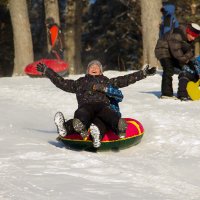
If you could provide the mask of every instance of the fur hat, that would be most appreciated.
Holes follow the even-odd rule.
[[[190,25],[189,23],[186,29],[186,32],[192,36],[196,38],[199,36],[200,36],[200,26],[199,25],[195,23],[191,23]]]
[[[99,66],[101,73],[103,73],[103,68],[101,63],[99,62],[101,61],[96,60],[92,60],[92,61],[88,63],[87,70],[87,75],[89,70],[89,69],[91,66],[95,64]]]

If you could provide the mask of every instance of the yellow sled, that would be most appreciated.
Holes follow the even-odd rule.
[[[186,87],[189,97],[193,100],[200,100],[200,87],[199,89],[200,83],[200,78],[197,82],[189,81],[187,85],[187,89]]]

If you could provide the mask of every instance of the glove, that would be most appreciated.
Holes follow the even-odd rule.
[[[99,84],[94,84],[92,88],[95,92],[96,91],[105,92],[106,91],[106,87],[105,84],[103,84],[97,83]]]
[[[147,76],[151,76],[155,74],[156,74],[156,67],[151,67],[148,65],[147,64],[143,70],[144,75]]]
[[[45,72],[48,67],[43,63],[41,63],[37,64],[37,68],[36,66],[37,71],[43,73],[41,74],[45,74]]]

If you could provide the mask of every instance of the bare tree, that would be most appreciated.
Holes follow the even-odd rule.
[[[156,58],[155,59],[154,51],[156,43],[158,39],[159,33],[159,27],[161,16],[160,7],[161,9],[162,4],[161,0],[150,0],[152,1],[146,0],[141,0],[141,11],[142,15],[141,19],[142,23],[143,45],[143,63],[148,63],[152,65],[158,65],[158,62]]]
[[[200,5],[200,3],[198,3],[194,0],[192,0],[191,7],[191,14],[194,16],[198,15],[197,14],[197,9]],[[200,53],[200,42],[198,41],[196,41],[195,44],[195,54],[197,57]]]
[[[81,29],[82,19],[81,21],[82,15],[83,1],[77,0],[69,0],[67,1],[66,12],[66,28],[64,31],[65,43],[66,47],[65,54],[65,58],[69,64],[69,73],[72,74],[78,74],[83,72],[83,69],[81,63]]]
[[[9,8],[12,22],[14,39],[14,48],[15,52],[14,65],[14,75],[23,75],[24,73],[24,67],[28,64],[32,62],[33,62],[33,49],[31,33],[30,29],[30,25],[28,15],[27,4],[26,0],[9,0]]]

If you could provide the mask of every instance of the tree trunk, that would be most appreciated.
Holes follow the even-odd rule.
[[[195,0],[192,0],[191,9],[191,14],[194,16],[196,16],[197,12],[197,8],[200,4],[197,4]],[[195,43],[195,56],[199,56],[200,54],[200,42],[198,39]]]
[[[161,0],[141,0],[141,11],[142,15],[141,17],[142,25],[143,45],[143,64],[148,63],[152,65],[157,66],[159,65],[158,61],[155,56],[154,52],[155,46],[157,42],[159,34],[159,26],[161,19],[161,14],[160,10],[162,6],[162,4]]]
[[[13,28],[14,48],[15,55],[14,62],[14,75],[24,75],[24,69],[26,65],[32,62],[33,62],[33,47],[29,20],[28,15],[27,4],[26,0],[9,0],[9,6],[12,24]]]
[[[69,73],[72,74],[78,74],[83,72],[83,68],[81,65],[81,29],[82,19],[81,21],[82,15],[82,1],[78,0],[69,0],[67,1],[66,12],[66,30],[64,30],[65,41],[66,47],[65,54],[65,58],[69,64]]]
[[[198,41],[196,42],[195,43],[195,56],[199,56],[200,54],[200,42]]]
[[[58,25],[60,24],[59,9],[58,4],[58,0],[44,0],[45,12],[46,19],[50,17],[53,17],[55,21]]]
[[[46,19],[50,17],[52,17],[59,26],[60,24],[59,9],[58,4],[58,0],[44,0],[45,12]],[[49,43],[48,36],[47,38],[48,50],[50,50],[51,46]]]

